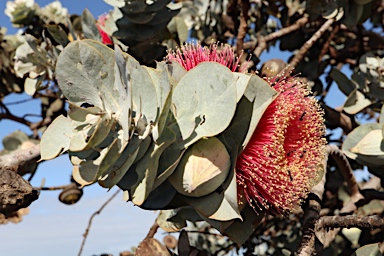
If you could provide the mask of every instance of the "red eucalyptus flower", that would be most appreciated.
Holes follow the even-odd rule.
[[[325,130],[323,114],[315,98],[309,96],[309,91],[304,84],[294,77],[288,78],[283,74],[274,78],[265,79],[273,88],[280,93],[274,101],[269,105],[258,124],[249,142],[239,156],[236,165],[236,173],[239,201],[245,198],[255,211],[267,210],[270,214],[286,214],[299,207],[300,203],[307,195],[318,178],[318,168],[324,156],[323,147],[325,143],[324,134]],[[239,62],[230,46],[224,45],[218,51],[218,45],[214,44],[209,48],[200,45],[186,44],[176,51],[168,54],[167,59],[177,61],[188,71],[201,62],[212,61],[220,63],[234,71],[238,70]]]
[[[323,138],[325,131],[323,113],[314,97],[309,97],[309,90],[295,78],[281,78],[266,79],[280,94],[267,108],[259,122],[249,142],[238,158],[236,163],[238,188],[240,197],[244,196],[249,203],[256,211],[265,208],[270,214],[286,214],[299,207],[300,203],[307,195],[318,178],[318,168],[324,156],[324,149],[325,139]]]
[[[98,29],[102,39],[102,43],[108,45],[112,45],[113,43],[112,39],[110,37],[102,28],[102,26],[105,26],[105,23],[109,16],[108,14],[106,14],[99,16],[98,21],[98,23],[96,25]]]

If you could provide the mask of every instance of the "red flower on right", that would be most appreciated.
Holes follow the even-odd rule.
[[[236,174],[239,202],[243,201],[244,197],[256,212],[264,210],[272,214],[286,214],[298,208],[302,200],[306,198],[310,190],[319,178],[319,167],[324,157],[324,146],[326,142],[324,138],[325,130],[323,113],[314,97],[309,96],[310,92],[305,84],[301,83],[298,79],[293,77],[288,78],[282,74],[274,78],[268,78],[267,81],[279,94],[275,100],[269,105],[259,122],[250,140],[238,158],[236,165]],[[214,43],[209,47],[203,47],[199,43],[195,44],[186,44],[176,51],[170,51],[167,56],[167,60],[179,62],[187,71],[201,63],[209,61],[219,63],[227,67],[234,72],[239,69],[239,61],[236,57],[231,46]]]
[[[324,146],[326,142],[324,138],[325,129],[323,113],[314,97],[309,96],[309,89],[296,78],[279,77],[266,80],[270,85],[280,93],[277,97],[268,107],[259,122],[249,142],[238,158],[236,162],[238,191],[239,197],[244,197],[256,211],[266,210],[269,214],[287,214],[298,208],[318,179],[320,165],[324,157]]]

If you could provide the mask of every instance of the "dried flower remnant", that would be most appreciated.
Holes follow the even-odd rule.
[[[286,214],[298,208],[318,179],[318,168],[324,156],[324,149],[325,139],[323,138],[325,130],[323,114],[315,98],[309,96],[309,90],[294,77],[288,78],[284,76],[266,79],[280,94],[268,107],[259,122],[249,142],[237,160],[236,169],[239,197],[244,196],[251,206],[257,211],[265,209],[271,214]]]
[[[99,15],[98,22],[96,25],[98,29],[102,39],[102,43],[108,45],[113,45],[113,42],[109,35],[103,30],[103,28],[105,25],[106,21],[109,17],[109,15],[108,14],[104,14],[100,16]]]
[[[193,68],[202,62],[216,62],[221,64],[229,68],[232,72],[238,71],[243,73],[244,69],[239,70],[239,59],[241,56],[235,58],[235,54],[231,46],[227,44],[223,44],[213,43],[208,47],[204,47],[199,43],[194,44],[192,43],[188,43],[181,46],[181,48],[174,51],[170,51],[166,57],[166,59],[171,61],[175,61],[182,65],[187,71]]]

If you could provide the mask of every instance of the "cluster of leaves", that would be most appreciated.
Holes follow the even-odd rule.
[[[0,99],[12,92],[21,92],[23,89],[22,83],[22,79],[16,76],[14,66],[14,56],[16,48],[22,43],[23,37],[15,35],[9,36],[11,35],[6,35],[6,29],[1,27],[0,34],[0,39],[1,43],[0,48],[0,68],[1,66],[0,75],[1,78],[0,83]]]
[[[128,46],[128,53],[135,57],[140,63],[153,66],[155,60],[162,60],[168,48],[161,42],[169,40],[173,41],[178,46],[187,39],[187,29],[183,20],[173,17],[179,12],[181,5],[178,3],[173,3],[169,0],[147,1],[143,0],[137,1],[113,0],[106,0],[107,3],[115,7],[115,9],[109,13],[109,17],[106,21],[104,28],[106,32],[114,37],[115,41],[119,43],[123,49]],[[125,31],[131,31],[128,33]]]
[[[159,62],[156,69],[142,66],[131,56],[123,52],[117,47],[113,50],[102,44],[91,40],[84,40],[71,43],[62,51],[56,66],[56,76],[61,91],[70,104],[67,117],[61,116],[55,119],[45,132],[41,140],[41,159],[48,160],[68,151],[74,167],[73,177],[82,187],[96,182],[107,189],[117,185],[126,193],[126,199],[145,209],[176,209],[162,211],[158,220],[159,224],[165,229],[174,231],[186,226],[185,220],[197,219],[210,221],[221,232],[226,233],[241,244],[253,232],[255,220],[261,217],[246,207],[247,214],[240,215],[238,207],[235,171],[235,163],[237,155],[247,143],[263,112],[272,101],[277,93],[264,80],[254,75],[231,72],[228,68],[216,63],[202,63],[188,73],[179,63]],[[241,233],[236,229],[240,226],[247,227],[247,233],[243,227]],[[172,217],[176,221],[168,221]]]
[[[15,59],[15,62],[13,63],[14,73],[19,80],[23,79],[24,84],[17,90],[12,90],[12,92],[20,92],[24,91],[32,96],[37,90],[46,89],[50,81],[54,80],[54,68],[57,57],[63,48],[50,39],[46,26],[49,24],[60,24],[65,27],[68,23],[68,17],[67,9],[63,8],[60,2],[56,1],[42,8],[35,4],[33,0],[29,1],[24,1],[8,2],[5,12],[11,19],[12,24],[21,28],[26,28],[25,31],[26,36],[16,35],[14,40],[10,41],[16,47],[9,49],[13,55],[10,59]]]

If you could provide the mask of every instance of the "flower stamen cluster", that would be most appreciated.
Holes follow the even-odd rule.
[[[323,146],[326,142],[324,138],[325,130],[323,112],[314,97],[309,96],[309,90],[294,77],[288,78],[283,75],[282,78],[271,78],[267,80],[280,94],[268,107],[262,117],[248,144],[240,155],[237,161],[237,177],[238,189],[243,190],[239,197],[244,196],[251,206],[257,211],[265,209],[272,214],[286,214],[298,208],[318,179],[319,171],[319,165],[324,157],[324,151]]]
[[[227,44],[223,44],[213,43],[209,47],[203,46],[199,43],[194,44],[190,44],[186,43],[180,47],[182,48],[175,51],[172,50],[168,52],[166,59],[171,61],[175,61],[182,65],[187,71],[198,65],[199,63],[204,62],[216,62],[221,64],[229,68],[232,72],[238,71],[242,72],[243,69],[239,70],[239,66],[240,56],[236,58],[233,50],[231,46]]]

